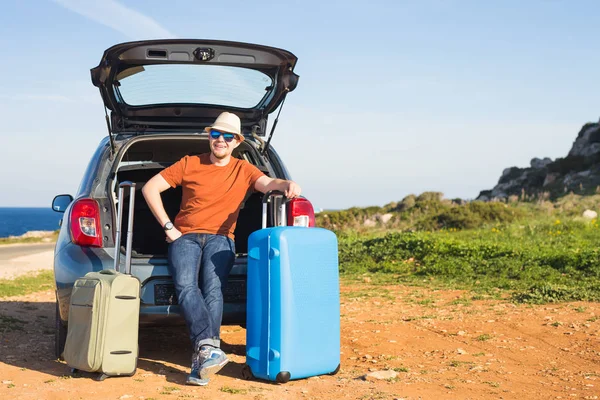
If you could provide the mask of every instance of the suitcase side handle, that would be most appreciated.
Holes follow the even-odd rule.
[[[123,211],[123,197],[125,188],[129,188],[130,194],[126,243],[125,274],[131,274],[131,263],[132,241],[132,232],[134,213],[134,206],[136,182],[124,181],[119,184],[117,221],[117,226],[115,242],[114,270],[118,272],[120,265],[120,252],[121,234]]]
[[[280,196],[284,199],[281,203],[280,212],[280,217],[279,226],[287,226],[287,221],[286,204],[288,200],[285,196],[284,192],[276,190],[266,192],[263,196],[262,201],[262,227],[263,229],[267,227],[267,215],[268,205],[275,196]]]
[[[104,270],[99,271],[100,274],[107,275],[116,275],[117,273],[117,271],[115,270],[106,269]]]

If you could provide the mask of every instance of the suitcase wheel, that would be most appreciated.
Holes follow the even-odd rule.
[[[105,379],[109,376],[103,373],[99,373],[97,377],[96,376],[95,380],[100,382],[105,380]]]
[[[338,364],[337,368],[333,371],[329,373],[329,375],[333,375],[337,374],[340,370],[341,366],[341,364]]]
[[[289,372],[285,371],[280,371],[276,376],[276,381],[279,383],[285,383],[289,381],[291,376]]]
[[[242,368],[241,373],[242,379],[246,380],[250,380],[254,378],[252,371],[248,364],[244,364],[244,365]]]

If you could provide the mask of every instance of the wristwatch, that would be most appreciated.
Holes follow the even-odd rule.
[[[166,231],[171,230],[174,226],[172,222],[170,221],[168,221],[164,224],[163,229]]]

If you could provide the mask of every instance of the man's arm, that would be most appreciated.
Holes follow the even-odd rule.
[[[299,196],[301,192],[301,187],[294,182],[290,180],[274,179],[267,176],[262,176],[255,182],[254,188],[258,191],[265,193],[269,191],[276,190],[283,192],[287,198],[294,198]]]
[[[162,227],[170,220],[165,210],[160,194],[171,187],[167,181],[159,174],[157,174],[149,180],[144,186],[142,190],[142,193],[151,211],[161,226]],[[182,235],[175,227],[165,232],[167,236],[167,241],[172,242]]]

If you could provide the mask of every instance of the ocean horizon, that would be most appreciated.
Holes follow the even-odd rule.
[[[60,229],[59,222],[64,214],[53,211],[50,207],[0,207],[0,237],[19,236],[30,231],[54,231]]]

